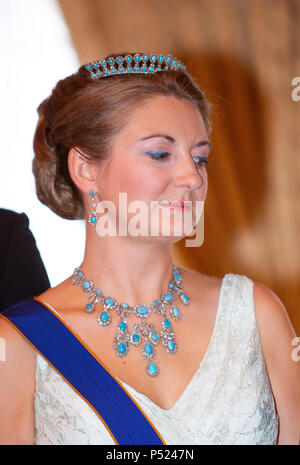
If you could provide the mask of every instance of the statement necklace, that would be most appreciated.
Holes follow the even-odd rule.
[[[160,342],[162,346],[169,354],[174,354],[178,348],[171,322],[167,317],[169,313],[172,320],[179,320],[183,317],[180,310],[174,300],[179,299],[185,305],[189,304],[191,301],[182,288],[182,276],[183,270],[179,267],[173,265],[173,270],[172,277],[169,283],[167,292],[163,293],[158,300],[154,300],[151,305],[137,305],[133,307],[125,303],[119,303],[112,297],[107,297],[103,295],[102,291],[94,287],[94,282],[86,278],[80,267],[75,268],[72,278],[72,285],[80,285],[82,290],[88,294],[88,302],[84,310],[88,313],[93,313],[97,304],[101,303],[103,307],[97,318],[98,324],[103,327],[110,325],[112,321],[112,310],[118,315],[119,319],[118,325],[115,332],[113,343],[113,347],[118,357],[123,357],[127,355],[131,345],[137,347],[141,346],[141,354],[148,362],[146,368],[147,375],[154,377],[159,375],[160,371],[158,366],[151,361],[156,357],[155,345],[156,347]],[[162,327],[160,331],[155,330],[155,326],[147,320],[153,312],[163,317],[161,323]],[[134,326],[131,332],[128,326],[127,319],[132,313],[141,319],[141,323],[132,325]]]

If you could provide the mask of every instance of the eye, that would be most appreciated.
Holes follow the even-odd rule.
[[[198,156],[199,157],[194,157],[193,159],[196,165],[199,167],[206,165],[210,164],[209,163],[209,162],[206,157],[202,157]]]
[[[146,154],[150,155],[152,159],[157,160],[163,161],[164,159],[168,158],[169,154],[170,153],[164,152],[146,152]]]

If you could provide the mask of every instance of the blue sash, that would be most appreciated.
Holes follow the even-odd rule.
[[[120,445],[160,445],[165,444],[162,438],[147,417],[125,389],[95,357],[60,319],[49,309],[34,298],[30,298],[19,303],[2,312],[1,316],[8,320],[46,361],[50,364],[87,403],[99,417],[115,442]]]

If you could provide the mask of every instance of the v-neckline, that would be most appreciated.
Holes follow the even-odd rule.
[[[215,334],[217,330],[221,312],[223,297],[223,292],[226,274],[225,274],[222,279],[220,287],[217,308],[213,330],[212,330],[207,348],[203,357],[197,369],[192,377],[179,397],[175,402],[169,409],[165,409],[161,407],[153,401],[145,394],[137,390],[130,385],[123,381],[115,375],[114,375],[117,379],[125,388],[130,390],[135,393],[147,400],[150,401],[153,406],[162,412],[169,413],[174,410],[179,404],[182,400],[186,394],[191,388],[195,380],[202,369],[207,359],[212,347]]]
[[[218,326],[222,306],[223,296],[223,291],[225,283],[226,273],[222,279],[220,287],[217,308],[213,330],[210,336],[209,342],[204,355],[196,371],[173,406],[168,409],[161,407],[145,394],[137,390],[133,387],[122,380],[117,376],[111,373],[106,366],[100,360],[89,346],[83,341],[79,335],[63,317],[58,311],[54,309],[51,305],[35,296],[34,299],[44,306],[52,311],[62,322],[66,327],[76,338],[81,344],[87,348],[93,358],[114,378],[127,390],[129,387],[129,390],[148,400],[154,407],[163,412],[169,413],[176,408],[193,384],[196,378],[206,361],[209,353],[213,344],[214,337]]]

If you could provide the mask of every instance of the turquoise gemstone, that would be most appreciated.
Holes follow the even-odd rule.
[[[107,61],[103,60],[102,59],[101,64],[104,68],[106,66],[106,62]]]
[[[153,305],[158,305],[159,303],[159,301],[158,300],[154,300],[153,303]]]
[[[170,282],[169,287],[171,290],[174,286],[174,284],[172,283],[171,284]]]
[[[137,332],[134,332],[133,337],[132,338],[134,342],[138,342],[140,339],[140,337]]]
[[[90,303],[89,302],[86,306],[86,309],[89,310],[93,308],[92,304]]]
[[[91,285],[90,281],[86,280],[87,281],[84,281],[82,285],[83,289],[87,290],[90,289]]]
[[[87,65],[86,68],[88,71],[91,71],[91,66],[89,65]]]
[[[129,55],[128,57],[127,55],[126,60],[128,63],[131,63],[132,59]]]
[[[119,67],[119,72],[123,73],[124,69],[123,67]]]
[[[156,332],[157,331],[152,331],[152,336],[151,336],[154,341],[156,341],[160,338],[159,337]]]
[[[109,317],[108,313],[104,311],[105,312],[102,312],[100,317],[103,322],[104,322],[108,321]]]
[[[142,69],[143,72],[146,72],[147,71],[147,67],[145,66],[143,66]]]
[[[175,349],[175,343],[172,341],[168,341],[168,347],[170,351],[174,351]]]
[[[101,77],[102,75],[103,74],[99,71],[96,73],[98,77]]]
[[[148,60],[148,55],[145,54],[143,57],[143,60],[146,61]]]
[[[165,293],[164,296],[164,300],[168,302],[172,300],[173,298],[172,294],[168,293]]]
[[[123,59],[122,58],[118,58],[118,60],[117,60],[119,64],[122,64],[123,63]]]
[[[109,307],[112,307],[114,304],[114,300],[110,298],[106,298],[105,301],[105,305]]]
[[[180,312],[178,308],[179,307],[174,306],[172,311],[174,316],[177,317],[181,316],[180,315]]]
[[[107,75],[109,74],[107,73],[109,73],[107,69],[105,69],[104,74]]]
[[[164,320],[164,325],[166,328],[170,328],[171,326],[171,324],[169,320],[167,319]]]
[[[127,66],[127,72],[131,72],[132,70],[133,69],[129,66]]]
[[[146,344],[144,347],[146,353],[148,354],[152,354],[153,352],[153,348],[151,344]]]
[[[179,274],[175,273],[174,275],[174,279],[178,282],[181,282],[181,276]]]
[[[185,294],[183,294],[182,296],[181,294],[181,299],[184,304],[188,304],[190,301],[189,297]]]
[[[156,365],[154,363],[150,363],[148,366],[147,370],[149,374],[153,375],[157,374],[157,370],[158,372]]]
[[[119,354],[120,353],[125,353],[126,351],[126,345],[124,343],[120,343],[118,347]]]
[[[154,71],[155,68],[152,66],[150,66],[149,69],[151,72],[155,72]]]
[[[159,57],[159,61],[161,64],[164,60],[164,57],[165,56],[161,55]]]
[[[138,306],[137,308],[137,312],[140,314],[147,314],[148,312],[148,308],[145,306]]]
[[[97,222],[97,218],[95,216],[91,216],[90,220],[92,224],[93,223],[96,223]]]
[[[92,75],[90,75],[92,79],[95,79],[96,77],[97,76],[93,73],[90,74]]]
[[[126,323],[123,321],[122,321],[119,326],[119,327],[121,330],[125,330],[127,327]]]
[[[99,296],[100,295],[102,294],[102,291],[99,289],[97,289],[96,292]]]
[[[96,63],[97,62],[93,63],[93,68],[97,69],[98,68],[98,64]]]
[[[123,308],[127,308],[130,306],[126,303],[123,303],[121,304]]]
[[[141,55],[136,55],[135,58],[136,61],[139,62],[141,57],[139,56]]]
[[[114,64],[114,60],[113,59],[109,59],[109,64],[112,65]]]
[[[151,61],[154,63],[155,62],[157,57],[155,56],[157,55],[152,55],[151,57]]]
[[[166,60],[167,63],[170,63],[171,62],[171,58],[169,55]]]
[[[112,70],[111,68],[111,73],[114,74],[116,73],[116,69],[114,67]]]

